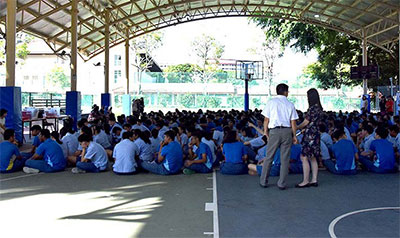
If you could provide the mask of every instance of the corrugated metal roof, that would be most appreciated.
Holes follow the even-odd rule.
[[[133,38],[149,32],[182,23],[203,19],[230,16],[261,16],[298,21],[322,26],[342,32],[361,39],[364,28],[369,43],[389,51],[393,50],[394,45],[399,37],[399,24],[400,0],[232,0],[114,0],[79,0],[78,51],[80,55],[87,59],[96,56],[104,51],[105,33],[105,12],[110,11],[110,47],[120,44],[127,38]],[[25,31],[43,38],[57,53],[70,46],[71,0],[18,0],[17,25],[18,31]],[[6,0],[0,0],[0,24],[5,24],[5,6]]]

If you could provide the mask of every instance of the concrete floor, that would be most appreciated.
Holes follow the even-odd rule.
[[[2,228],[1,237],[114,237],[212,237],[203,233],[213,231],[213,212],[205,212],[205,203],[213,202],[213,185],[212,174],[204,174],[169,176],[159,176],[148,174],[142,174],[131,176],[117,176],[110,172],[98,174],[83,174],[75,175],[68,171],[50,174],[27,175],[21,172],[13,174],[0,174],[0,223]],[[217,173],[218,215],[220,237],[329,237],[328,226],[336,217],[355,210],[380,207],[400,207],[400,186],[399,174],[381,175],[364,173],[354,176],[336,176],[325,171],[320,173],[318,188],[295,189],[294,185],[301,180],[301,175],[289,175],[289,190],[281,191],[274,185],[264,189],[258,186],[258,177],[248,176],[228,176]],[[355,214],[339,221],[334,230],[338,237],[400,237],[400,210],[384,210]],[[278,178],[272,178],[269,183],[274,184]]]

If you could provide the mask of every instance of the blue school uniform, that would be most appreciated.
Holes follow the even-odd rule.
[[[61,140],[66,146],[67,148],[67,152],[68,156],[70,156],[72,155],[78,150],[79,146],[79,142],[77,138],[74,134],[67,133]]]
[[[111,143],[110,143],[108,135],[107,135],[102,129],[99,134],[98,134],[93,137],[93,141],[99,144],[105,149],[111,149],[112,147]],[[121,134],[122,136],[122,133]]]
[[[152,137],[150,138],[151,144],[151,148],[153,153],[155,153],[159,152],[160,144],[162,140],[162,138],[161,137],[157,137],[157,138]]]
[[[40,140],[38,135],[36,136],[34,136],[32,143],[32,145],[36,147],[36,148],[39,147],[42,142]]]
[[[231,163],[243,163],[242,157],[247,154],[244,144],[241,142],[235,142],[233,143],[225,143],[223,146],[223,154],[225,155],[226,161],[224,162]]]
[[[208,145],[202,142],[201,142],[198,149],[197,148],[196,152],[195,152],[197,156],[196,160],[198,160],[202,159],[202,155],[205,154],[206,154],[207,158],[207,160],[205,164],[207,167],[207,168],[211,169],[212,167],[213,160],[213,156],[211,151]]]
[[[105,150],[102,146],[95,142],[90,142],[89,146],[88,147],[84,156],[84,158],[91,160],[92,163],[101,171],[106,169],[107,167],[108,162],[108,158],[107,154]]]
[[[364,139],[360,146],[363,150],[364,152],[368,152],[370,151],[370,147],[371,143],[375,140],[374,136],[375,138],[374,134],[372,134],[370,135],[365,138]]]
[[[376,152],[376,159],[374,163],[374,166],[381,169],[390,170],[394,168],[395,164],[395,157],[393,148],[391,143],[385,139],[379,139],[375,140],[371,143],[370,150]]]
[[[321,154],[322,160],[326,160],[330,159],[330,155],[329,150],[326,144],[322,141],[321,140],[320,146],[321,150]]]
[[[358,151],[353,142],[351,141],[346,139],[342,139],[335,143],[332,148],[333,152],[333,153],[336,159],[336,163],[335,167],[337,171],[343,171],[354,170],[356,169],[355,162],[355,158],[354,156]]]
[[[66,165],[66,159],[64,156],[63,151],[60,145],[55,141],[51,139],[47,139],[42,143],[40,145],[36,150],[36,154],[43,156],[43,160],[51,167],[56,170],[61,170],[65,169]]]
[[[165,169],[172,173],[176,173],[177,172],[182,168],[183,164],[183,154],[182,149],[179,143],[172,141],[167,145],[162,148],[161,153],[161,154],[164,158],[163,162],[162,163]]]
[[[321,134],[321,141],[325,143],[325,145],[329,148],[327,149],[331,149],[333,145],[333,142],[331,137],[328,133],[324,132],[322,133]]]
[[[140,160],[145,161],[152,161],[153,159],[153,153],[151,144],[148,144],[144,142],[141,138],[139,138],[134,141],[134,142],[138,148],[139,154],[139,156]]]
[[[21,155],[16,145],[8,141],[3,141],[5,142],[0,143],[0,172],[4,172],[12,170],[14,166],[14,159],[12,159],[13,156],[17,156],[15,157],[21,156]]]
[[[136,171],[137,165],[136,161],[135,160],[136,155],[138,155],[138,149],[135,143],[128,139],[124,139],[119,143],[115,146],[113,153],[113,158],[115,158],[115,162],[113,166],[113,171],[119,173],[131,173]]]

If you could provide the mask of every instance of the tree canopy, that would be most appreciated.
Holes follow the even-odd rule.
[[[252,18],[259,26],[265,30],[266,40],[275,39],[277,38],[282,48],[289,47],[299,52],[306,54],[314,49],[318,54],[318,61],[308,66],[305,70],[305,76],[318,81],[321,88],[340,88],[342,85],[351,86],[361,85],[362,81],[361,79],[356,80],[350,79],[350,67],[357,66],[362,64],[362,44],[360,40],[345,34],[314,25],[278,19],[261,18]],[[377,86],[390,84],[389,77],[398,78],[398,50],[395,49],[393,53],[389,53],[373,45],[368,45],[368,65],[376,65],[380,67],[380,79],[368,80],[368,86],[376,90]]]

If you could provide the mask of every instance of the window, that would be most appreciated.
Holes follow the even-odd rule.
[[[121,70],[115,70],[114,73],[114,83],[117,83],[118,79],[121,78],[122,74]]]
[[[115,55],[114,58],[114,66],[121,66],[121,55]]]

